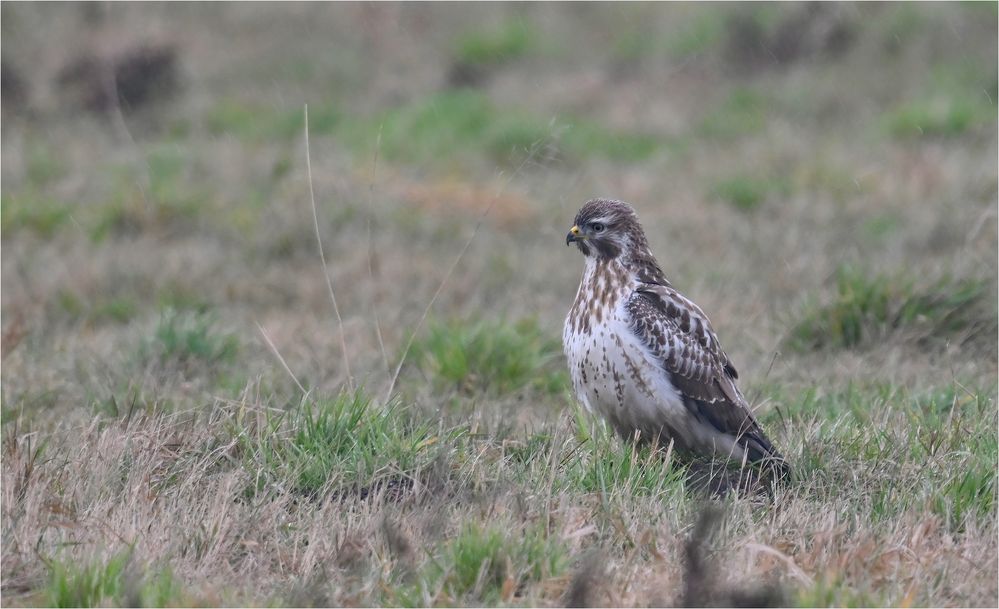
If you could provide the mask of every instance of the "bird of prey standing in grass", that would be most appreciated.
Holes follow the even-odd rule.
[[[643,230],[631,205],[620,201],[596,199],[583,204],[566,238],[566,245],[575,243],[586,259],[579,289],[564,324],[563,341],[575,393],[587,410],[600,413],[623,438],[667,446],[671,443],[679,453],[691,456],[716,457],[755,464],[783,476],[790,472],[787,464],[760,427],[736,383],[738,375],[702,310],[671,286],[652,253]]]

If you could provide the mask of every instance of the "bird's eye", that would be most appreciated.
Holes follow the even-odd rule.
[[[594,232],[599,233],[604,232],[605,228],[604,224],[600,223],[594,223],[590,226]]]

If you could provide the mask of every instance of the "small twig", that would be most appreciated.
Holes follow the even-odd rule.
[[[349,356],[346,344],[344,325],[335,296],[332,280],[329,273],[322,243],[319,225],[317,207],[315,199],[311,166],[308,113],[307,103],[304,107],[304,132],[307,172],[310,198],[313,215],[315,233],[324,275],[336,318],[339,326],[341,347],[346,372],[348,387],[352,393],[354,389],[353,377],[351,371]]]
[[[255,322],[266,343],[277,358],[293,381],[303,394],[304,396],[308,393],[287,364],[285,360],[259,323]]]

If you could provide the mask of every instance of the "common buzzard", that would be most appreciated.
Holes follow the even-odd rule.
[[[623,438],[667,446],[671,442],[680,453],[758,464],[783,476],[790,472],[787,463],[763,432],[736,383],[738,374],[701,309],[671,286],[652,253],[643,230],[631,205],[620,201],[599,199],[588,201],[578,213],[566,239],[567,245],[575,243],[586,259],[579,290],[564,324],[563,343],[576,396],[589,411],[600,413]]]

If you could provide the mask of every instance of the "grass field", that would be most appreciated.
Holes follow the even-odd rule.
[[[674,4],[444,5],[432,4],[2,5],[2,596],[4,605],[650,605],[695,603],[820,605],[997,606],[997,596],[997,3],[783,5]],[[731,496],[711,506],[686,486],[682,465],[619,441],[574,405],[560,343],[562,322],[577,288],[583,260],[563,242],[578,206],[595,195],[634,203],[667,276],[708,313],[762,422],[797,471],[796,481],[770,502]],[[319,231],[337,310],[316,248]],[[302,127],[308,103],[309,157]]]

